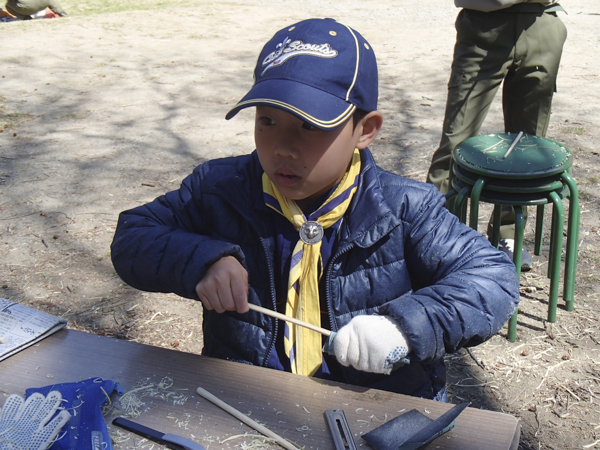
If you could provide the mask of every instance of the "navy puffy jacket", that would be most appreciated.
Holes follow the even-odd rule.
[[[338,330],[358,314],[387,314],[398,320],[412,347],[411,363],[385,376],[343,367],[343,382],[431,398],[445,386],[444,354],[466,346],[476,345],[488,339],[500,329],[516,309],[519,299],[518,282],[514,266],[505,254],[492,247],[485,237],[458,221],[444,206],[444,197],[432,186],[387,172],[376,166],[369,151],[363,149],[361,178],[358,189],[346,214],[336,245],[321,281],[321,293],[326,296],[332,330]],[[224,256],[235,256],[249,272],[249,302],[275,310],[276,294],[273,257],[275,231],[269,228],[273,222],[266,215],[272,213],[255,206],[263,201],[260,164],[255,152],[250,155],[214,160],[200,165],[183,182],[179,190],[167,193],[146,205],[121,213],[112,246],[112,260],[117,272],[129,285],[145,291],[172,292],[184,297],[199,300],[194,288],[210,266]],[[228,312],[221,314],[203,310],[204,355],[265,366],[277,335],[278,320],[253,311],[243,314]]]

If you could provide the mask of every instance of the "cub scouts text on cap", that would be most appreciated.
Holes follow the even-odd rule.
[[[357,108],[367,111],[377,110],[378,84],[377,65],[373,49],[357,31],[332,19],[309,19],[284,28],[276,33],[263,48],[258,58],[254,74],[254,85],[235,107],[227,113],[226,118],[230,119],[244,108],[261,105],[280,108],[321,129],[333,129],[346,122]]]

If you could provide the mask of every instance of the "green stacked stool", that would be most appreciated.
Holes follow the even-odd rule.
[[[574,306],[574,292],[580,212],[577,186],[570,174],[573,158],[571,152],[560,143],[533,135],[504,133],[472,137],[462,142],[454,149],[451,171],[450,190],[446,195],[452,212],[466,223],[468,201],[470,200],[469,226],[477,230],[479,202],[494,203],[492,244],[498,247],[502,206],[512,206],[515,211],[515,246],[513,257],[517,273],[520,278],[524,229],[523,207],[537,206],[534,254],[541,255],[545,204],[552,204],[552,212],[548,272],[550,283],[548,322],[555,322],[558,297],[565,214],[563,200],[568,197],[569,201],[563,295],[567,311],[572,311]],[[509,322],[508,338],[512,341],[516,340],[517,311]]]

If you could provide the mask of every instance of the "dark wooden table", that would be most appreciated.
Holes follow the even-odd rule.
[[[325,410],[335,408],[344,410],[358,448],[371,448],[360,436],[406,411],[416,409],[434,419],[450,409],[452,405],[370,389],[335,383],[227,361],[63,329],[40,342],[0,362],[0,394],[24,394],[27,388],[83,380],[94,376],[119,382],[126,393],[125,397],[111,396],[115,408],[107,420],[116,449],[138,448],[139,439],[112,427],[112,418],[124,415],[118,408],[136,412],[135,421],[166,433],[178,434],[200,443],[207,449],[241,448],[242,441],[251,442],[252,436],[236,437],[254,431],[224,411],[196,394],[196,388],[200,386],[243,413],[305,449],[334,450],[334,444],[323,415]],[[455,428],[428,445],[426,449],[487,450],[517,448],[520,427],[516,418],[505,414],[468,408],[457,418]]]

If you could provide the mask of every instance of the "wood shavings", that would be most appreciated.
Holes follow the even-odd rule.
[[[114,428],[109,430],[110,439],[114,445],[120,447],[126,444],[128,449],[141,450],[152,450],[156,447],[159,448],[163,448],[157,444],[147,439],[143,438],[139,438],[135,435],[129,432]]]
[[[105,404],[102,406],[101,411],[103,415],[104,416],[108,415],[112,410],[113,408],[113,404],[110,398],[110,397],[102,386],[100,386],[100,388],[104,394],[107,400]]]
[[[138,417],[142,414],[140,407],[145,404],[141,400],[135,393],[143,390],[152,388],[154,385],[146,385],[132,390],[127,392],[120,398],[119,403],[127,416],[132,417]]]
[[[112,442],[116,444],[122,444],[130,440],[132,436],[132,434],[128,432],[125,432],[119,429],[115,428],[113,429],[109,429],[109,434]]]
[[[251,450],[268,449],[272,448],[272,444],[271,446],[269,442],[266,441],[271,441],[270,439],[266,438],[264,439],[266,440],[260,439],[255,439],[249,443],[243,442],[241,445],[242,450]]]
[[[377,418],[374,414],[369,417],[371,419],[374,421],[378,422],[383,423],[387,421],[387,414],[386,412],[383,419],[381,419]]]
[[[187,389],[173,389],[174,382],[172,378],[167,376],[163,378],[158,384],[149,383],[147,379],[140,382],[141,386],[135,388],[125,393],[119,400],[120,407],[128,417],[138,417],[142,412],[142,407],[146,405],[142,399],[147,397],[151,398],[155,398],[171,402],[175,405],[184,405],[190,396],[180,391],[187,391]]]
[[[155,445],[155,443],[146,439],[142,439],[137,443],[136,448],[137,449],[150,450],[154,449]]]
[[[277,440],[259,434],[249,433],[243,433],[245,434],[234,435],[222,440],[215,439],[212,437],[206,437],[202,439],[202,442],[215,443],[215,442],[221,445],[231,441],[243,439],[249,439],[238,444],[242,450],[252,450],[271,449],[275,447],[280,449]]]
[[[241,444],[242,449],[250,449],[271,448],[271,444],[275,444],[278,442],[275,440],[261,435],[250,433],[245,433],[243,434],[231,436],[219,442],[220,444],[224,444],[226,442],[239,439],[249,438],[252,440],[248,443],[245,442]]]
[[[312,429],[307,426],[308,425],[304,425],[300,427],[297,427],[296,430],[298,431],[309,431]]]
[[[164,377],[160,382],[157,387],[160,389],[168,389],[173,386],[173,379],[170,377]]]
[[[193,440],[198,441],[198,440],[203,444],[208,444],[219,443],[219,439],[214,436],[211,435],[207,435],[200,438],[199,439],[192,435]]]
[[[565,363],[570,361],[571,360],[566,360],[559,363],[554,366],[548,368],[540,383],[537,387],[536,390],[539,390],[542,385],[546,379],[548,375],[552,370],[561,365]]]
[[[133,394],[135,392],[150,388],[154,386],[155,385],[151,384],[149,385],[144,386],[137,388],[135,388],[125,393],[121,398],[121,400],[129,395]]]
[[[303,408],[308,414],[312,414],[311,413],[307,408],[303,406]]]
[[[245,433],[243,434],[231,436],[225,439],[220,441],[219,443],[222,444],[229,441],[237,439],[244,438],[251,436],[255,437],[258,435],[254,434]]]
[[[144,323],[146,324],[150,323],[156,316],[161,315],[163,314],[159,311],[160,312],[157,312],[147,321]]]
[[[184,430],[188,430],[190,421],[193,417],[191,414],[187,413],[183,415],[183,418],[179,418],[175,416],[175,414],[171,412],[167,415],[167,419],[171,422],[176,424],[179,428],[183,428]]]

